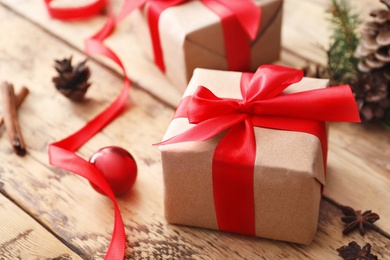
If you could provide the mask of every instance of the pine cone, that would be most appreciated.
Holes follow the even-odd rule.
[[[87,90],[91,84],[88,81],[90,74],[90,70],[86,64],[87,60],[82,61],[73,67],[72,64],[72,56],[68,59],[66,58],[62,60],[56,60],[54,66],[59,75],[53,78],[52,80],[55,86],[60,92],[73,101],[78,102],[82,100]]]
[[[387,9],[378,9],[371,11],[372,20],[365,23],[361,33],[361,40],[355,52],[355,57],[359,58],[358,70],[361,72],[356,82],[350,83],[356,97],[363,121],[369,121],[373,119],[383,119],[390,115],[390,98],[389,94],[390,78],[390,0],[379,0],[387,6]]]
[[[379,70],[375,70],[368,73],[364,73],[360,74],[359,79],[355,82],[351,82],[351,87],[356,99],[358,105],[362,120],[365,121],[369,121],[375,119],[382,119],[390,117],[390,109],[389,86],[389,78],[385,77],[383,72]],[[390,69],[390,65],[387,65],[385,68]]]

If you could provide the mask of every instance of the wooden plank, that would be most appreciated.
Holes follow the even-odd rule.
[[[61,259],[65,260],[76,259],[82,259],[72,251],[45,229],[38,223],[0,193],[0,235],[0,259]]]
[[[88,93],[88,100],[83,104],[72,104],[57,92],[51,84],[50,79],[54,72],[52,68],[53,59],[72,54],[80,61],[83,55],[65,44],[62,38],[56,39],[43,30],[16,16],[9,10],[0,7],[0,18],[7,21],[6,26],[0,26],[0,34],[10,36],[1,43],[0,61],[8,65],[0,67],[0,78],[11,80],[18,86],[25,84],[30,86],[31,94],[21,108],[20,117],[29,153],[24,159],[12,154],[6,138],[0,138],[0,181],[4,183],[4,190],[23,208],[74,247],[83,258],[102,257],[107,247],[112,229],[112,207],[109,201],[92,190],[87,182],[72,174],[47,166],[47,144],[71,133],[109,104],[119,91],[121,79],[95,63],[91,61],[92,79],[94,83]],[[314,259],[321,257],[335,258],[335,248],[354,240],[362,244],[367,241],[375,243],[375,253],[384,258],[390,256],[387,239],[375,232],[370,232],[363,239],[356,232],[346,238],[341,235],[340,211],[325,201],[321,206],[319,231],[312,246],[298,246],[292,244],[199,229],[167,225],[163,217],[161,165],[158,150],[150,145],[160,140],[174,111],[138,89],[133,89],[131,95],[132,105],[120,117],[83,147],[78,153],[86,159],[98,148],[108,145],[119,145],[131,151],[139,164],[139,178],[133,191],[119,200],[125,222],[128,238],[127,258],[147,257],[208,258],[249,258],[262,257],[267,259],[284,258],[296,259],[302,257]],[[374,197],[387,198],[388,194],[383,188],[377,189],[375,194],[358,189],[349,184],[363,182],[367,188],[375,191],[379,176],[388,182],[389,175],[380,169],[386,160],[371,158],[378,152],[369,149],[370,159],[364,158],[366,154],[355,149],[368,147],[371,139],[375,145],[387,140],[384,131],[377,137],[361,127],[353,128],[342,124],[331,128],[330,176],[334,179],[327,185],[337,190],[325,193],[337,202],[350,203],[359,207],[372,206],[383,217],[377,224],[384,228],[389,226],[388,209],[383,207],[384,199],[374,201]],[[363,172],[366,168],[378,170],[372,178],[365,177]],[[359,131],[359,137],[368,139],[350,146]],[[358,204],[349,198],[361,198],[366,204]],[[295,64],[291,52],[287,52],[288,62]],[[359,178],[355,178],[354,171],[359,171]],[[349,152],[344,151],[345,146],[350,148]],[[105,86],[119,86],[110,88]]]
[[[329,154],[327,184],[324,195],[343,205],[350,205],[357,209],[366,210],[372,210],[380,215],[382,219],[376,224],[390,234],[390,209],[389,205],[390,199],[390,175],[390,166],[389,162],[390,154],[390,135],[389,131],[380,126],[368,126],[353,124],[333,124],[330,129],[329,138]]]

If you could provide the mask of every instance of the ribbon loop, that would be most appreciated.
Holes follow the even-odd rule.
[[[236,100],[229,100],[220,98],[216,96],[208,89],[202,86],[200,86],[197,90],[195,95],[191,99],[190,104],[188,108],[187,117],[190,123],[195,124],[208,119],[232,114],[235,111],[237,111],[238,103]]]
[[[279,65],[263,65],[258,68],[256,72],[253,76],[249,83],[244,90],[242,90],[244,99],[249,100],[256,100],[267,99],[272,98],[278,95],[286,88],[291,84],[299,82],[303,77],[303,71],[291,68],[284,67],[282,70]]]

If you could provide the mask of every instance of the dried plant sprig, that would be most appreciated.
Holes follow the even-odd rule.
[[[362,259],[367,260],[377,260],[378,258],[377,256],[371,253],[371,245],[368,243],[362,247],[354,241],[351,241],[347,246],[343,246],[337,249],[338,252],[341,257],[346,260],[351,260],[353,259],[358,260]]]
[[[356,229],[359,229],[360,234],[363,235],[365,234],[367,228],[375,229],[375,227],[373,223],[380,219],[379,215],[376,213],[374,213],[370,210],[364,211],[363,214],[361,210],[355,210],[352,208],[348,206],[342,206],[341,209],[343,212],[345,216],[340,219],[345,223],[346,223],[345,229],[343,230],[343,234],[347,234]]]

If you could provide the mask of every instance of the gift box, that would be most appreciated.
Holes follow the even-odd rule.
[[[303,78],[301,72],[277,66],[266,66],[259,69],[256,74],[196,69],[180,104],[159,148],[161,152],[163,169],[165,216],[169,223],[207,228],[305,244],[309,244],[316,233],[322,189],[325,184],[325,175],[327,140],[325,119],[331,121],[359,121],[359,117],[353,96],[348,86],[327,88],[328,80],[321,79]],[[285,88],[284,93],[277,93]]]
[[[281,44],[281,28],[283,0],[246,0],[249,4],[241,0],[223,1],[221,9],[219,1],[213,0],[190,1],[172,0],[159,5],[159,1],[146,3],[143,8],[133,11],[130,19],[134,34],[147,56],[156,63],[159,68],[164,72],[169,80],[180,89],[184,90],[195,68],[202,68],[239,71],[255,71],[260,64],[270,63],[279,59]],[[237,18],[233,11],[238,6],[245,9],[236,12],[248,12],[246,21],[251,31],[247,33],[240,24],[236,25],[237,20],[245,20],[245,18]],[[147,18],[152,16],[149,11],[157,8],[158,15],[157,22]],[[220,14],[217,10],[226,9],[228,5],[230,15]],[[211,7],[206,3],[210,1],[215,8]],[[154,23],[156,28],[152,29]]]

